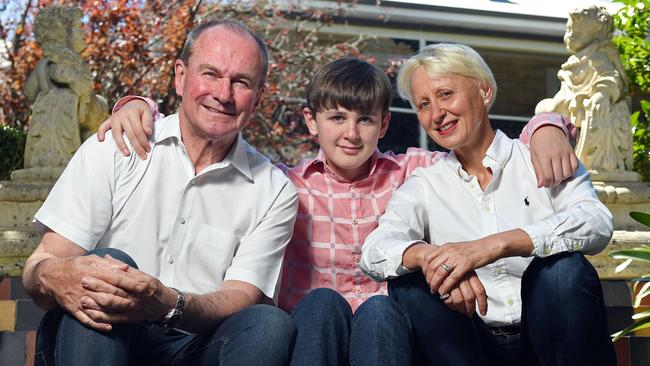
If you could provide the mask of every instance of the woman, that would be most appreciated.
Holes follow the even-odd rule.
[[[601,287],[597,273],[582,254],[595,254],[606,246],[612,234],[612,216],[598,198],[582,165],[571,179],[556,188],[538,190],[528,150],[522,144],[491,128],[488,111],[496,96],[497,86],[491,71],[477,52],[467,46],[455,44],[436,44],[424,48],[403,65],[398,76],[398,89],[416,110],[419,122],[433,140],[452,152],[435,166],[418,170],[393,196],[377,228],[367,239],[363,247],[362,269],[376,280],[390,279],[389,292],[407,311],[413,324],[417,347],[427,363],[438,365],[542,364],[547,365],[614,365],[616,359],[608,335]]]

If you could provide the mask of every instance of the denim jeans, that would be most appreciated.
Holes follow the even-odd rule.
[[[369,365],[391,366],[396,365],[411,365],[410,343],[412,330],[407,316],[389,296],[374,296],[365,301],[354,314],[346,300],[333,289],[319,288],[312,291],[296,305],[291,316],[297,331],[296,341],[290,365],[302,365],[337,366],[350,364],[354,366]]]
[[[418,356],[416,364],[441,366],[448,365],[591,365],[616,365],[613,345],[609,337],[601,285],[596,271],[580,252],[567,252],[543,258],[535,258],[523,274],[521,292],[523,305],[519,335],[505,336],[495,336],[476,314],[471,319],[447,308],[436,293],[432,295],[421,272],[415,272],[389,281],[389,295],[397,301],[408,314],[412,322],[414,331],[414,351]]]
[[[35,365],[58,366],[91,365],[95,366],[124,365],[241,365],[249,366],[259,364],[270,365],[284,365],[288,362],[295,335],[295,330],[288,315],[279,309],[268,305],[256,305],[244,309],[228,317],[211,331],[198,334],[190,334],[148,322],[114,325],[112,332],[100,332],[84,326],[73,317],[60,309],[48,311],[42,321],[37,335]],[[135,267],[133,260],[124,253],[114,249],[97,249],[87,253],[102,256],[109,254],[115,258]]]

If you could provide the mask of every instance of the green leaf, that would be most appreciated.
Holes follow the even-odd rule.
[[[650,215],[645,213],[633,211],[629,213],[630,217],[634,219],[636,221],[646,226],[650,227]]]
[[[634,331],[650,327],[650,316],[648,316],[635,322],[629,326],[622,330],[611,335],[613,336],[612,342],[615,342],[622,337]],[[645,313],[646,312],[635,314],[635,316]]]

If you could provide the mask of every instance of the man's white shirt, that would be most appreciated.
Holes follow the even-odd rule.
[[[532,239],[534,246],[533,255],[542,257],[565,251],[580,251],[586,254],[594,254],[602,250],[610,240],[613,228],[611,213],[598,199],[587,172],[582,165],[571,179],[554,188],[538,188],[528,149],[518,141],[510,139],[498,130],[495,137],[483,160],[483,165],[493,171],[492,179],[484,191],[480,188],[476,177],[467,175],[453,152],[433,166],[419,169],[396,191],[388,204],[385,214],[380,218],[378,228],[367,237],[362,250],[361,268],[370,276],[380,281],[410,272],[402,264],[403,253],[409,246],[422,241],[436,245],[480,239],[489,235],[518,228],[524,230]],[[521,311],[521,278],[532,258],[511,257],[501,259],[476,271],[486,290],[488,297],[488,314],[482,319],[490,326],[519,324]]]
[[[35,217],[38,226],[47,227],[85,249],[109,247],[123,250],[135,260],[141,270],[161,280],[165,285],[200,294],[217,291],[224,280],[240,280],[254,285],[271,298],[275,295],[284,250],[291,236],[297,208],[297,194],[295,188],[280,170],[238,136],[231,150],[222,162],[212,164],[197,174],[181,140],[179,117],[175,113],[157,122],[151,139],[153,144],[149,157],[143,161],[133,153],[128,157],[123,157],[109,133],[105,142],[99,143],[94,136],[89,138],[74,156]]]

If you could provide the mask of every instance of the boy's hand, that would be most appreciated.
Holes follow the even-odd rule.
[[[126,144],[122,135],[125,132],[134,150],[142,160],[146,159],[148,153],[151,149],[148,138],[152,133],[153,119],[151,111],[147,103],[139,99],[133,99],[127,103],[119,110],[102,123],[98,129],[97,135],[98,141],[103,141],[105,136],[106,131],[110,130],[118,147],[126,157],[131,153]]]
[[[537,179],[538,187],[552,187],[557,185],[571,177],[578,168],[578,160],[573,149],[564,133],[561,129],[554,126],[542,126],[533,135],[530,142],[531,158]]]

